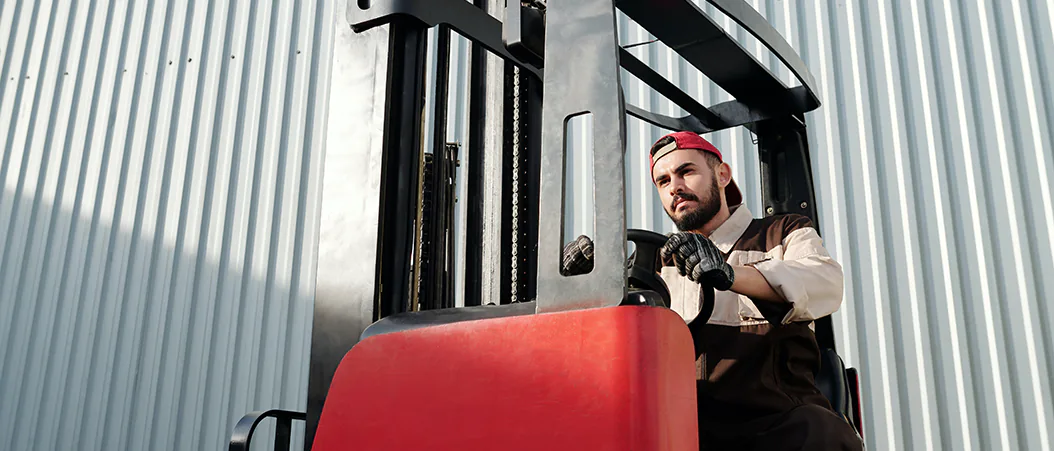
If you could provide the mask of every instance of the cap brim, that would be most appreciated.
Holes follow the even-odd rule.
[[[729,184],[725,188],[726,202],[729,207],[733,207],[741,205],[743,203],[743,199],[742,194],[736,183],[734,179],[730,179]]]

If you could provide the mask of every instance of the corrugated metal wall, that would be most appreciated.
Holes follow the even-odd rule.
[[[4,144],[0,209],[0,447],[7,449],[214,449],[222,447],[236,418],[248,410],[275,407],[303,409],[314,267],[320,145],[325,136],[333,26],[344,26],[341,2],[268,2],[13,0],[0,4],[0,140]],[[1054,118],[1054,7],[1043,0],[903,0],[892,2],[750,0],[803,55],[821,85],[824,107],[808,116],[821,221],[830,250],[846,266],[846,303],[835,322],[843,357],[863,370],[868,449],[1051,449],[1054,289],[1044,275],[1054,274],[1051,135]],[[627,166],[629,226],[672,231],[643,169],[644,151],[661,131],[630,118]],[[759,214],[758,163],[750,134],[740,129],[711,136],[729,156],[752,211]],[[728,97],[656,44],[632,50],[708,104]],[[465,143],[467,45],[455,39],[448,139]],[[659,112],[677,113],[675,108],[626,77],[627,101]],[[572,183],[568,202],[581,206],[590,156],[573,156],[579,175]],[[623,19],[623,43],[644,42],[650,36]],[[568,223],[569,233],[590,232],[580,207]],[[760,60],[779,66],[749,39]],[[707,8],[723,24],[745,37],[723,17]],[[571,138],[588,147],[588,137],[578,132]]]
[[[1054,288],[1049,278],[1054,272],[1054,207],[1051,200],[1054,157],[1049,148],[1054,127],[1054,6],[1045,0],[863,1],[749,0],[800,53],[820,83],[823,108],[807,116],[822,227],[829,249],[843,263],[847,279],[845,304],[834,320],[842,356],[864,373],[865,425],[869,449],[1052,450],[1050,431],[1054,429]],[[666,231],[674,229],[662,210],[647,175],[645,151],[663,132],[631,118],[628,125],[627,178],[629,226]],[[712,135],[716,145],[727,153],[752,212],[761,215],[757,155],[749,132],[738,130]],[[652,44],[631,50],[708,105],[728,98],[668,50]],[[682,113],[634,80],[624,78],[628,102],[663,113]],[[589,155],[574,156],[578,174],[567,197],[577,207],[586,202]],[[625,20],[620,23],[623,44],[643,42],[651,37]],[[585,208],[576,208],[567,230],[570,237],[590,228]],[[789,73],[752,40],[741,40],[790,83]],[[740,29],[710,7],[703,8],[728,29],[744,38]],[[588,148],[587,136],[573,137]]]
[[[237,418],[251,410],[277,407],[304,410],[314,273],[320,145],[324,141],[334,2],[10,0],[0,3],[0,140],[2,144],[0,228],[0,450],[222,449]]]

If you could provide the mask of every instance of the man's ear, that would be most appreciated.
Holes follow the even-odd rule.
[[[723,162],[715,167],[715,173],[719,186],[723,189],[730,184],[732,176],[730,165],[724,162]]]

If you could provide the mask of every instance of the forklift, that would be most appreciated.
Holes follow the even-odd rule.
[[[346,18],[357,39],[355,69],[368,74],[357,91],[372,108],[359,108],[349,127],[364,127],[378,139],[348,144],[352,151],[329,149],[325,163],[377,159],[377,180],[360,180],[339,199],[323,189],[322,221],[348,201],[376,205],[375,215],[349,213],[332,221],[354,237],[329,238],[342,230],[322,230],[310,362],[307,412],[273,410],[249,413],[236,424],[229,450],[249,450],[254,431],[265,419],[276,419],[274,450],[289,450],[293,421],[306,422],[305,450],[523,449],[698,450],[694,346],[690,326],[706,323],[713,306],[713,289],[704,289],[703,312],[689,322],[670,309],[670,293],[656,273],[657,255],[667,236],[644,230],[627,230],[624,170],[627,115],[667,130],[706,133],[742,126],[754,133],[760,158],[763,209],[767,215],[798,213],[818,222],[804,113],[820,107],[815,80],[799,56],[759,13],[742,0],[705,0],[768,48],[801,83],[789,88],[691,0],[348,0]],[[591,113],[594,157],[594,268],[587,274],[567,277],[559,273],[564,234],[567,137],[570,119]],[[619,44],[616,22],[620,10],[735,99],[706,107]],[[456,33],[473,43],[469,85],[469,144],[466,175],[467,199],[458,200],[455,192],[459,145],[446,143],[451,36]],[[813,323],[822,358],[816,383],[837,411],[862,435],[859,375],[837,356],[830,316]],[[623,69],[687,112],[682,118],[662,115],[625,103],[620,76]],[[428,39],[434,27],[435,59],[433,130],[425,130]],[[455,261],[454,202],[466,202],[464,262]],[[455,307],[456,265],[464,264],[464,307]],[[322,288],[325,277],[348,279],[343,291]],[[326,256],[330,241],[355,258]]]

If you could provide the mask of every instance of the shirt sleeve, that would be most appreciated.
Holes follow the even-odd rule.
[[[794,229],[785,235],[782,244],[784,248],[783,260],[768,260],[753,265],[765,278],[776,292],[782,296],[791,306],[791,310],[784,316],[783,323],[812,321],[831,314],[839,308],[843,299],[843,273],[841,265],[831,257],[823,246],[822,241],[815,228],[809,226]]]

